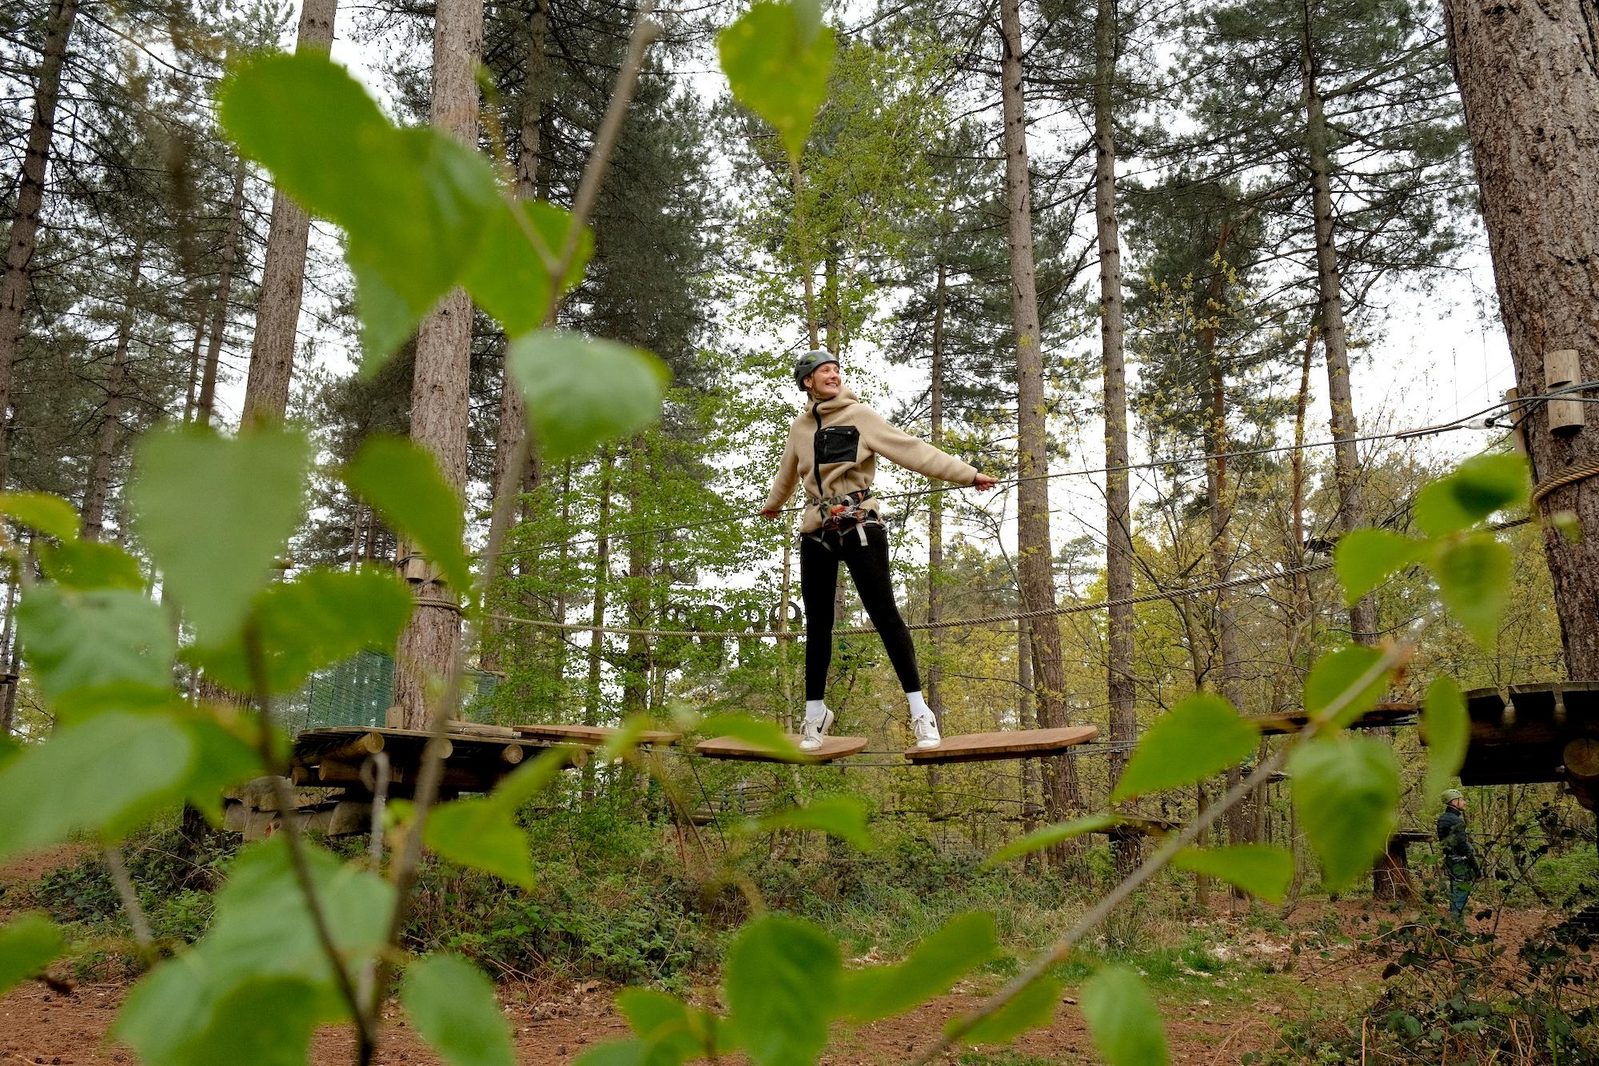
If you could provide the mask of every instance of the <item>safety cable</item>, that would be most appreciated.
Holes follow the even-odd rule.
[[[1544,394],[1505,400],[1443,423],[1403,430],[1345,438],[1219,452],[1199,453],[1164,459],[1095,468],[1083,468],[996,480],[996,490],[1030,481],[1142,470],[1152,470],[1215,460],[1226,460],[1385,440],[1407,440],[1475,427],[1472,421],[1495,411],[1555,399],[1571,399],[1570,393],[1599,388],[1599,380],[1578,383]],[[714,518],[671,525],[613,531],[606,536],[618,539],[683,532],[740,522],[761,517],[759,512],[738,512]],[[598,534],[586,537],[544,542],[538,546],[500,551],[501,558],[535,554],[564,545],[570,546],[598,541]],[[922,489],[880,494],[876,497],[885,500],[913,498],[971,488],[963,485],[941,485]],[[796,514],[806,509],[803,505],[781,509],[780,515]],[[1484,428],[1493,428],[1498,424],[1490,419]],[[1575,398],[1583,402],[1599,402],[1599,399]]]

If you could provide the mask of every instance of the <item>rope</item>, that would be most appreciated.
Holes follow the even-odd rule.
[[[1114,599],[1099,600],[1014,613],[907,625],[911,631],[976,627],[1050,616],[1061,616],[1182,598],[1324,571],[1335,566],[1333,559],[1268,573]],[[796,639],[804,636],[803,630],[661,630],[558,622],[491,613],[487,617],[503,622],[541,628],[625,636],[730,639]],[[1498,532],[1528,524],[1531,518],[1519,518],[1489,526],[1489,532]],[[835,635],[862,635],[877,632],[872,625],[834,629]]]
[[[1563,472],[1539,483],[1534,490],[1531,497],[1531,503],[1534,508],[1549,494],[1561,488],[1587,479],[1599,475],[1599,460],[1591,460],[1572,466]]]

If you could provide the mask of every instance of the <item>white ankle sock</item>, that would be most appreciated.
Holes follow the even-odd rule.
[[[828,709],[823,699],[806,700],[805,715],[805,720],[815,722],[822,721],[828,713]]]
[[[906,696],[909,706],[910,713],[912,718],[922,717],[931,719],[935,718],[932,710],[925,701],[922,691],[918,690],[913,692],[907,692]]]

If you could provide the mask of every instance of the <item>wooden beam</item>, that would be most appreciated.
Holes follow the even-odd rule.
[[[905,751],[905,757],[915,764],[925,764],[1024,759],[1051,755],[1094,739],[1099,734],[1096,726],[1087,725],[1047,729],[1003,731],[947,736],[939,746],[932,748],[913,748]]]

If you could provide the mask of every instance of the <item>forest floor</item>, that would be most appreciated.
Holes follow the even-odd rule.
[[[1156,988],[1174,1064],[1237,1063],[1247,1054],[1278,1047],[1282,1026],[1313,1011],[1359,1010],[1371,1002],[1382,980],[1384,953],[1367,950],[1380,925],[1402,919],[1391,906],[1360,897],[1340,900],[1307,899],[1265,924],[1232,912],[1222,891],[1210,914],[1193,919],[1192,930],[1205,939],[1210,958],[1223,964],[1207,972],[1193,969],[1178,985]],[[29,982],[0,997],[0,1066],[130,1066],[137,1061],[132,1051],[107,1037],[130,983],[60,982]],[[527,1066],[570,1063],[595,1043],[627,1036],[627,1026],[612,1004],[615,988],[598,981],[542,980],[499,985],[502,1007],[513,1028],[518,1063]],[[972,979],[911,1013],[853,1030],[839,1030],[821,1062],[834,1066],[872,1066],[910,1061],[950,1019],[974,1008],[1004,980],[996,974]],[[1051,1026],[1026,1033],[1007,1048],[971,1049],[949,1053],[943,1061],[970,1066],[1025,1066],[1098,1061],[1070,986]],[[388,1066],[428,1066],[441,1062],[407,1025],[397,1004],[391,1004],[377,1061]],[[0,869],[0,921],[5,919],[7,889],[21,889],[56,866],[80,859],[85,849],[67,845]],[[1552,920],[1545,912],[1500,909],[1491,928],[1509,954]],[[317,1034],[311,1061],[319,1066],[353,1062],[353,1042],[346,1031],[329,1029]],[[1473,920],[1474,931],[1490,932],[1490,923]]]

